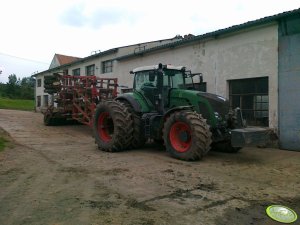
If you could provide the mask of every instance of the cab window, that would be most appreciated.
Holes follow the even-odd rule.
[[[138,91],[143,89],[143,87],[157,87],[157,74],[152,71],[140,71],[142,72],[137,72],[135,76],[135,89],[138,90]]]
[[[169,86],[171,88],[179,88],[183,89],[185,85],[184,78],[182,71],[176,70],[165,70],[164,73],[164,86]]]

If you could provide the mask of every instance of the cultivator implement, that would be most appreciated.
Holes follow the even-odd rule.
[[[95,76],[79,76],[61,75],[57,73],[45,78],[44,82],[45,92],[52,95],[52,104],[49,106],[44,114],[44,121],[45,125],[51,125],[60,124],[69,121],[76,121],[80,123],[92,126],[93,117],[97,104],[101,101],[115,98],[117,95],[117,78],[98,78]]]

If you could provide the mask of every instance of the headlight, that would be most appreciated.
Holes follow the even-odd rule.
[[[218,120],[222,120],[222,118],[219,114],[218,112],[214,112],[216,120],[217,119]]]

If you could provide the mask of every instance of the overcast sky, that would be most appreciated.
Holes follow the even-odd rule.
[[[179,35],[192,34],[197,35],[283,12],[300,8],[300,0],[202,0],[167,1],[161,0],[25,0],[2,0],[0,8],[0,69],[2,73],[0,77],[0,82],[6,83],[8,75],[13,73],[20,77],[29,76],[36,72],[48,69],[54,54],[58,53],[72,56],[83,57],[90,55],[92,51],[99,50],[103,51],[111,48],[138,43],[170,38]]]

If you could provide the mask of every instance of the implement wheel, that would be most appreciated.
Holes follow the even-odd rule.
[[[211,133],[208,126],[206,122],[201,115],[191,111],[180,111],[176,112],[169,117],[165,123],[163,133],[164,142],[166,146],[167,151],[174,157],[183,160],[191,161],[200,159],[209,151],[211,142]]]
[[[133,122],[131,116],[126,107],[122,104],[116,101],[108,101],[104,102],[101,102],[97,107],[95,114],[93,128],[96,143],[98,144],[99,149],[109,152],[115,152],[124,150],[128,148],[131,143],[132,139],[133,127]]]
[[[54,119],[52,118],[52,114],[48,113],[45,113],[44,116],[44,125],[49,126],[55,125],[54,124]]]
[[[53,109],[54,111],[54,107],[52,105],[50,106],[49,106],[44,114],[44,119],[43,119],[45,127],[46,126],[51,126],[55,125],[55,119]]]

